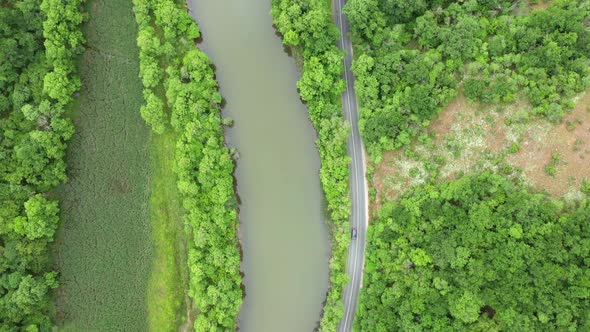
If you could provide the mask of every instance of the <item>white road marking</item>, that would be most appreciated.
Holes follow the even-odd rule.
[[[349,285],[351,289],[347,301],[345,301],[346,311],[344,319],[343,330],[347,330],[352,308],[350,304],[352,300],[352,296],[356,278],[356,273],[354,273],[356,269],[358,258],[358,247],[356,241],[353,245],[353,258],[350,270],[352,274],[352,279]],[[345,71],[344,69],[346,86],[346,100],[348,107],[347,114],[350,121],[352,122],[351,100],[350,102],[351,95],[349,87],[350,83],[348,75],[348,70],[346,61],[346,57],[344,60]],[[358,170],[358,160],[356,155],[355,132],[354,128],[351,128],[352,144],[352,150],[354,169]],[[344,32],[342,21],[342,4],[339,0],[339,22],[341,33],[341,44],[343,48],[347,46],[344,41]],[[359,226],[354,223],[360,219],[359,209],[356,209],[356,213],[352,221],[354,226]],[[358,172],[354,172],[354,180],[358,185]],[[348,45],[348,49],[352,55],[351,45]],[[354,195],[358,202],[358,195]],[[360,207],[360,204],[356,205]]]
[[[353,315],[351,304],[356,282],[356,273],[359,256],[364,261],[363,255],[367,242],[363,242],[363,248],[359,248],[358,241],[354,241],[349,249],[349,255],[352,255],[347,263],[347,268],[352,274],[352,279],[347,287],[349,291],[348,297],[344,302],[346,311],[343,324],[340,330],[348,331],[348,327],[349,321]],[[363,183],[359,182],[358,172],[359,168],[357,156],[356,142],[359,141],[355,132],[354,128],[351,127],[352,160],[353,170],[355,170],[353,177],[353,182],[357,187],[362,186],[365,203],[363,207],[365,210],[365,230],[368,225],[368,198],[365,164],[364,148],[361,139],[360,143],[361,151],[361,171],[363,175]],[[352,125],[352,110],[350,82],[346,56],[343,62],[345,71],[344,77],[346,84],[345,96],[348,109],[346,113]],[[341,34],[341,45],[343,50],[349,50],[351,58],[353,54],[352,44],[345,45],[343,24],[342,7],[342,0],[337,0],[338,6],[338,18]],[[358,221],[361,219],[361,209],[357,208],[351,220],[353,227],[359,227]],[[352,192],[353,202],[359,203],[355,205],[361,208],[361,200],[357,190]],[[358,111],[358,102],[355,98],[355,106]],[[361,270],[360,282],[362,283],[363,277]],[[359,249],[362,250],[359,255]]]

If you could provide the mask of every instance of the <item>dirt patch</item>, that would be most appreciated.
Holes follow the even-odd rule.
[[[125,177],[115,177],[117,178],[112,178],[109,182],[109,188],[112,193],[121,194],[125,194],[130,192],[130,185],[128,179]]]
[[[510,163],[522,168],[527,179],[536,187],[547,190],[551,194],[555,196],[563,196],[579,188],[583,178],[590,178],[590,169],[589,165],[590,157],[590,113],[587,108],[590,104],[590,90],[579,99],[573,111],[565,117],[562,123],[547,130],[537,130],[544,124],[538,124],[526,132],[523,138],[521,151],[507,158]],[[557,154],[559,158],[555,171],[555,175],[548,174],[544,167],[550,164],[553,154]]]
[[[529,7],[528,5],[529,10],[533,10],[544,9],[550,6],[553,1],[538,1],[538,3],[535,3],[531,4],[532,1],[529,1]]]
[[[404,191],[402,188],[409,188],[410,186],[409,179],[402,180],[401,172],[395,163],[395,160],[399,160],[403,155],[401,150],[385,152],[382,161],[377,164],[373,164],[374,170],[373,176],[371,180],[371,185],[375,191],[375,195],[374,199],[370,201],[369,208],[370,215],[372,215],[378,211],[382,203],[383,198],[390,199],[394,199],[396,196]],[[399,187],[399,181],[404,181],[403,186]]]
[[[440,115],[433,123],[430,128],[430,130],[436,133],[440,136],[448,135],[451,132],[453,124],[455,124],[459,117],[461,113],[468,112],[473,112],[477,109],[466,99],[464,95],[460,94],[442,111]]]
[[[376,192],[375,199],[371,206],[371,211],[377,211],[383,200],[389,201],[410,188],[427,182],[431,177],[436,176],[442,179],[451,179],[462,173],[487,164],[481,157],[500,152],[507,144],[507,134],[503,124],[505,115],[497,110],[469,102],[463,95],[459,95],[441,113],[428,130],[428,135],[418,139],[408,148],[384,153],[382,160],[379,164],[373,165],[374,169],[373,185]]]
[[[520,101],[507,105],[483,105],[470,102],[461,94],[444,109],[428,130],[428,135],[416,140],[405,149],[384,153],[381,163],[371,165],[374,170],[372,181],[375,195],[370,207],[372,213],[377,212],[383,201],[393,200],[410,188],[424,183],[434,178],[442,181],[452,179],[462,174],[467,174],[486,170],[503,171],[513,168],[513,174],[521,176],[530,184],[540,190],[544,190],[557,197],[576,193],[583,179],[590,178],[590,167],[586,167],[590,159],[590,113],[587,108],[590,103],[590,90],[578,99],[576,108],[565,117],[563,123],[555,124],[539,118],[532,114],[530,105],[525,101]],[[545,167],[556,153],[560,156],[553,176],[546,173]]]

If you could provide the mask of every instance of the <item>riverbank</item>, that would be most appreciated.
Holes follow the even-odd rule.
[[[319,148],[322,165],[320,172],[320,176],[330,215],[331,242],[332,252],[330,260],[330,288],[324,305],[319,330],[324,331],[335,331],[344,313],[342,299],[342,294],[349,280],[345,270],[350,239],[350,217],[351,207],[349,187],[349,168],[350,158],[347,152],[347,139],[349,135],[350,125],[345,122],[340,99],[344,86],[342,78],[343,68],[343,55],[335,45],[340,37],[338,29],[332,20],[331,2],[323,0],[312,1],[304,6],[300,6],[300,13],[291,17],[293,0],[272,0],[272,14],[276,25],[283,38],[283,44],[298,50],[303,56],[302,78],[297,84],[302,99],[309,109],[309,116],[319,135],[316,144]]]
[[[182,250],[187,254],[188,289],[186,298],[191,297],[198,312],[193,325],[197,331],[224,330],[233,330],[236,326],[237,315],[243,298],[239,268],[240,258],[237,236],[237,198],[234,191],[234,162],[224,140],[223,133],[224,120],[220,116],[222,98],[219,92],[212,65],[208,57],[195,46],[194,41],[200,37],[200,30],[188,14],[184,2],[172,0],[147,1],[133,0],[135,17],[139,30],[137,44],[139,48],[140,71],[145,102],[139,113],[157,135],[171,135],[170,147],[174,146],[169,159],[170,165],[166,170],[170,175],[176,174],[176,186],[184,208],[182,217],[187,240]],[[181,326],[182,330],[188,329],[194,317],[188,300],[186,323]]]

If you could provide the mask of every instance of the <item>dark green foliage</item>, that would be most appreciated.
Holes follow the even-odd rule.
[[[23,72],[35,62],[40,61],[36,58],[40,56],[39,52],[42,48],[42,40],[43,36],[42,25],[44,17],[39,8],[39,1],[5,1],[0,11],[0,47],[3,51],[0,54],[0,90],[5,101],[1,104],[5,107],[0,108],[2,112],[8,111],[12,102],[8,102],[14,92],[15,86]],[[22,89],[31,89],[26,86]]]
[[[347,154],[346,141],[349,134],[349,126],[344,120],[340,104],[340,97],[345,85],[341,78],[342,70],[343,53],[335,46],[339,36],[338,28],[332,23],[332,14],[328,2],[324,0],[298,1],[290,0],[271,0],[272,14],[277,28],[282,35],[284,44],[295,49],[298,56],[302,56],[303,64],[302,76],[298,84],[302,100],[307,104],[310,118],[318,133],[317,145],[319,149],[322,164],[320,172],[320,177],[330,213],[332,240],[332,257],[330,263],[330,278],[331,286],[328,294],[320,327],[321,331],[335,331],[343,314],[342,293],[348,281],[345,271],[345,265],[349,240],[349,224],[350,206],[348,180],[350,159]]]
[[[339,37],[339,33],[337,27],[333,24],[331,19],[332,15],[327,2],[318,0],[303,1],[283,0],[271,0],[271,13],[278,29],[283,35],[285,44],[296,48],[303,53],[304,58],[321,55],[327,52],[339,52],[335,44]],[[326,61],[325,65],[329,65]]]
[[[139,27],[138,44],[140,51],[140,76],[143,82],[146,105],[141,108],[141,115],[157,134],[172,129],[178,136],[175,152],[175,169],[178,189],[183,199],[183,206],[186,211],[184,219],[189,238],[188,245],[188,263],[190,278],[190,294],[199,311],[194,327],[198,331],[222,331],[235,329],[242,298],[240,267],[240,257],[237,238],[237,201],[233,185],[234,163],[224,141],[220,111],[221,98],[210,60],[206,55],[195,46],[194,41],[200,34],[197,26],[188,13],[185,7],[172,0],[134,0],[134,10]]]
[[[362,108],[360,127],[371,155],[378,156],[382,149],[393,149],[408,143],[456,94],[462,79],[465,94],[470,100],[491,103],[514,101],[520,93],[526,95],[533,106],[533,112],[553,118],[559,118],[572,107],[571,96],[582,91],[590,84],[590,33],[586,24],[590,17],[590,4],[582,0],[558,0],[546,9],[533,11],[524,15],[515,15],[519,2],[506,0],[457,2],[448,1],[350,0],[344,10],[349,18],[360,54],[355,61],[356,86]]]
[[[50,326],[48,291],[57,287],[56,274],[50,270],[47,248],[52,241],[57,227],[59,210],[57,202],[47,198],[44,193],[66,180],[64,157],[67,140],[73,135],[73,127],[69,119],[63,115],[65,105],[70,102],[80,83],[75,74],[73,59],[81,50],[84,39],[79,28],[84,16],[78,11],[82,1],[34,0],[4,1],[0,7],[0,120],[0,330],[48,330]]]
[[[362,293],[357,325],[361,331],[400,331],[417,330],[440,331],[585,331],[590,329],[590,277],[589,273],[590,235],[588,225],[590,206],[586,200],[573,207],[565,208],[562,201],[553,201],[544,195],[531,193],[501,176],[489,174],[483,174],[463,178],[435,187],[428,185],[412,190],[398,201],[385,205],[380,212],[378,220],[370,227],[365,283]]]

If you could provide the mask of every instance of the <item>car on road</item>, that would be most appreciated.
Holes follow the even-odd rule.
[[[357,230],[356,228],[352,228],[351,233],[351,237],[353,240],[357,238]]]

